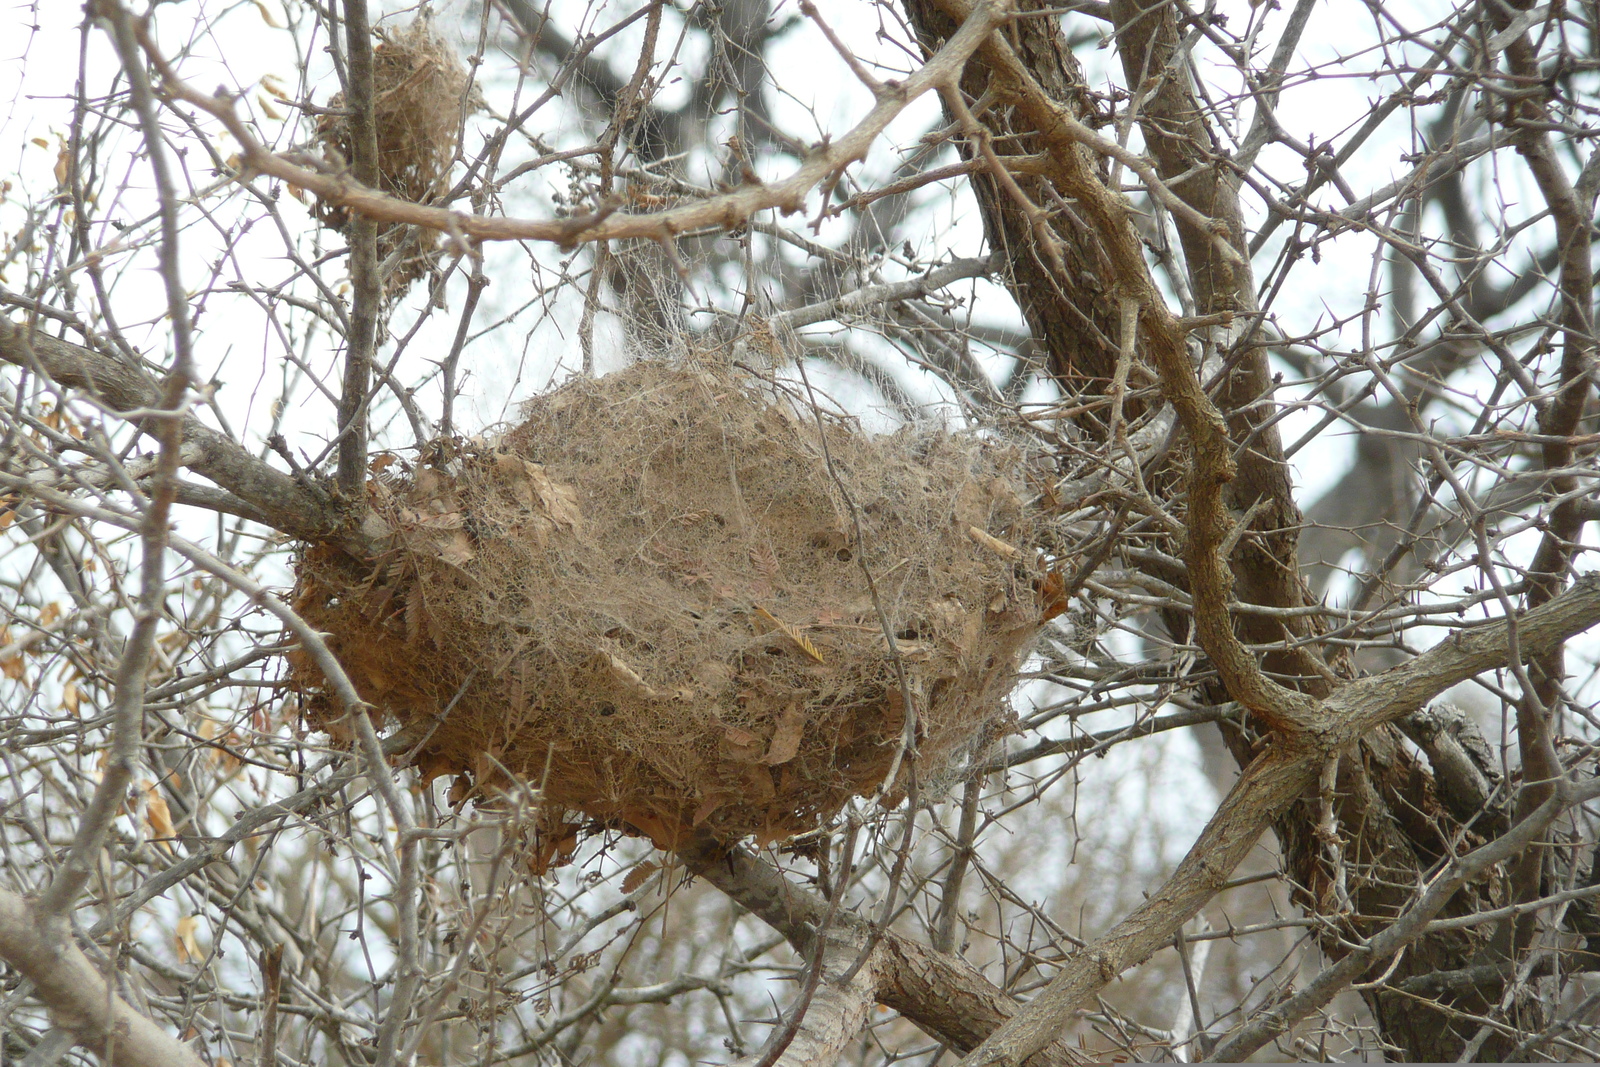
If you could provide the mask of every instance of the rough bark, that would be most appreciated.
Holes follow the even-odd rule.
[[[356,555],[371,556],[381,551],[389,533],[380,520],[368,514],[356,526],[327,495],[262,461],[236,442],[189,415],[182,423],[183,464],[227,490],[233,499],[209,499],[196,493],[191,502],[231,512],[240,512],[239,503],[253,511],[247,517],[258,518],[295,538],[336,543]],[[82,390],[112,411],[131,419],[143,432],[151,429],[141,416],[160,402],[160,386],[152,374],[141,367],[0,318],[0,360],[37,372],[64,387]]]
[[[201,1067],[202,1060],[187,1046],[133,1009],[108,984],[97,968],[72,941],[63,924],[41,924],[27,901],[12,893],[0,890],[0,957],[34,984],[34,995],[47,1006],[56,1025],[72,1034],[76,1043],[91,1049],[107,1061],[130,1067]]]

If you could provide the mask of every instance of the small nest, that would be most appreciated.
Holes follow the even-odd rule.
[[[452,798],[492,799],[521,785],[539,790],[546,828],[578,810],[599,826],[640,831],[668,849],[697,833],[770,842],[818,827],[853,796],[876,794],[895,765],[905,726],[902,669],[916,710],[916,774],[926,783],[997,724],[1021,661],[1044,621],[1059,611],[1059,585],[1030,548],[1039,533],[1018,496],[1025,458],[1016,447],[965,434],[915,430],[875,438],[833,419],[821,431],[812,412],[772,386],[726,369],[645,361],[604,379],[575,381],[526,405],[524,421],[488,446],[461,447],[406,475],[385,470],[370,483],[372,502],[398,532],[396,549],[372,567],[323,546],[300,557],[296,609],[328,639],[364,699],[425,739],[418,760],[425,776],[459,775]],[[343,739],[337,710],[309,659],[297,655],[292,666],[312,723]],[[892,626],[900,670],[890,652],[864,569]],[[907,763],[889,793],[904,789]]]
[[[422,204],[428,201],[447,177],[454,157],[465,98],[468,94],[468,73],[453,49],[433,32],[427,20],[420,17],[399,31],[379,31],[382,39],[373,51],[374,115],[377,130],[380,189],[392,195]],[[403,292],[411,283],[430,272],[439,237],[435,231],[411,226],[392,226],[379,234],[379,262],[397,260],[384,285],[390,296]],[[353,158],[348,120],[332,113],[317,120],[316,135],[325,152],[347,161]],[[341,233],[349,233],[350,215],[343,207],[319,202],[315,214],[325,225]],[[329,100],[329,110],[338,111],[345,105],[342,92]]]

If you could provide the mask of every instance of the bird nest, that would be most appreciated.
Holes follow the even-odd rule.
[[[456,444],[406,472],[389,456],[369,484],[372,505],[397,531],[394,549],[374,565],[316,546],[299,559],[296,609],[327,638],[363,698],[421,738],[417,758],[425,776],[458,775],[453,797],[496,798],[523,789],[559,820],[582,811],[592,827],[633,829],[670,849],[696,834],[775,841],[816,827],[854,796],[903,791],[912,764],[924,782],[998,722],[1022,659],[1044,621],[1060,611],[1058,582],[1031,547],[1039,532],[1020,498],[1027,457],[1019,447],[976,435],[924,429],[872,437],[841,418],[823,418],[779,386],[728,369],[645,361],[604,379],[575,381],[528,404],[523,422],[490,443]],[[339,713],[309,658],[298,656],[293,667],[312,723],[340,737]]]
[[[452,166],[464,110],[474,107],[477,98],[469,90],[469,75],[452,47],[433,32],[427,20],[421,16],[404,28],[380,30],[381,41],[373,50],[373,115],[377,139],[379,186],[385,193],[424,204],[438,193]],[[379,233],[378,259],[389,267],[384,291],[392,297],[429,272],[439,238],[435,230],[396,224]],[[330,156],[346,161],[354,158],[349,118],[342,111],[346,101],[342,93],[333,96],[316,126],[316,138]],[[351,220],[348,210],[336,204],[321,202],[315,207],[317,218],[334,231],[348,234]]]

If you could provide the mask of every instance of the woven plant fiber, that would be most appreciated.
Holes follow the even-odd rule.
[[[594,825],[642,832],[669,849],[696,833],[769,842],[815,828],[855,795],[899,794],[912,761],[903,758],[908,688],[914,719],[916,774],[925,782],[997,723],[1028,648],[1050,611],[1033,522],[1022,502],[1027,457],[1015,445],[934,428],[871,436],[842,418],[818,418],[803,395],[729,368],[649,360],[598,380],[577,380],[527,404],[522,422],[493,441],[453,446],[412,470],[385,469],[370,481],[371,503],[397,530],[396,547],[374,567],[319,547],[300,559],[297,609],[329,639],[364,699],[425,739],[418,759],[426,775],[456,774],[455,796],[485,799],[523,788],[552,813],[582,812]],[[312,720],[336,735],[342,730],[311,663],[298,656],[294,665]]]

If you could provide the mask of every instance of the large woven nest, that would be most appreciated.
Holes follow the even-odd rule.
[[[420,17],[405,27],[380,30],[381,42],[373,50],[373,113],[377,138],[379,185],[385,193],[424,204],[441,191],[453,160],[464,107],[472,107],[476,97],[469,93],[467,72],[453,48],[433,32],[426,18]],[[439,238],[435,231],[398,224],[380,233],[378,256],[392,268],[385,281],[385,292],[393,296],[427,273]],[[354,157],[348,118],[338,112],[346,105],[343,92],[329,100],[329,113],[319,117],[315,134],[324,148],[347,162]],[[341,233],[349,233],[350,213],[338,204],[319,202],[315,214],[325,225]]]
[[[463,449],[407,474],[385,470],[370,483],[374,506],[397,528],[399,546],[373,568],[319,547],[300,558],[297,609],[329,639],[365,700],[427,736],[419,760],[428,775],[458,774],[456,796],[493,797],[518,786],[536,790],[547,812],[585,812],[590,825],[634,829],[671,848],[695,832],[772,841],[813,828],[853,797],[879,791],[900,752],[905,722],[902,669],[916,716],[915,766],[924,781],[995,723],[1030,642],[1053,609],[1035,553],[1036,530],[1020,499],[1025,458],[1016,447],[938,430],[870,437],[841,420],[826,420],[826,439],[807,406],[752,378],[724,369],[645,362],[603,379],[575,381],[527,405],[524,422],[489,445]],[[313,666],[301,658],[294,666],[313,721],[337,735],[341,729]],[[898,653],[892,656],[863,571],[871,574]],[[890,795],[908,781],[905,760]]]

